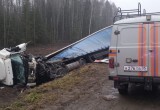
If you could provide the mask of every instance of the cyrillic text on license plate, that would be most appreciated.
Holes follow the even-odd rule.
[[[124,66],[124,71],[127,72],[147,72],[147,66]]]

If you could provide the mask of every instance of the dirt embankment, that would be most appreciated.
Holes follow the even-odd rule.
[[[130,87],[128,96],[121,96],[116,89],[113,88],[113,82],[108,80],[108,65],[106,64],[96,64],[92,63],[94,64],[88,64],[82,67],[71,72],[67,75],[62,78],[60,78],[32,89],[29,89],[19,95],[17,99],[13,96],[11,95],[12,102],[7,103],[11,106],[1,106],[3,104],[0,104],[0,106],[2,109],[13,110],[136,110],[159,110],[160,106],[160,89],[156,92],[148,92],[144,91],[142,87]],[[0,100],[9,101],[9,95],[4,95]],[[0,92],[1,94],[1,89]]]
[[[87,100],[90,97],[93,102],[93,97],[91,97],[89,96],[95,96],[96,94],[97,99],[102,94],[100,91],[101,89],[107,81],[107,74],[106,76],[107,70],[107,65],[105,64],[89,64],[79,69],[75,70],[71,72],[67,75],[62,78],[58,79],[42,85],[33,89],[26,90],[25,92],[20,94],[18,98],[19,99],[13,100],[15,102],[10,106],[6,108],[8,109],[15,109],[13,110],[22,109],[26,109],[33,110],[38,109],[36,110],[43,109],[48,109],[52,110],[67,109],[68,105],[69,105],[76,102],[77,101],[82,98],[83,100],[86,96]],[[76,106],[74,107],[79,108],[78,106],[76,107]]]

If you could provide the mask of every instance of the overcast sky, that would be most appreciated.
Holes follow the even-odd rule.
[[[142,12],[145,8],[147,13],[152,12],[160,12],[160,0],[108,0],[115,3],[117,7],[121,7],[122,10],[129,9],[137,9],[138,5],[138,2],[140,2],[142,7]]]

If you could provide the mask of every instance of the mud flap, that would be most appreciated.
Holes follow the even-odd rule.
[[[114,88],[118,88],[119,84],[118,81],[114,81]]]

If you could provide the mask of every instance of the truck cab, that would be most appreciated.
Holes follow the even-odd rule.
[[[138,16],[133,16],[128,18],[122,19],[114,23],[112,30],[114,30],[112,32],[111,43],[109,53],[109,68],[110,72],[109,79],[114,81],[114,86],[116,89],[117,87],[120,94],[127,94],[128,90],[128,85],[132,83],[136,84],[137,85],[143,85],[146,90],[151,90],[157,87],[160,83],[160,68],[158,68],[160,65],[160,17],[157,13],[149,14],[141,14],[138,8]]]

